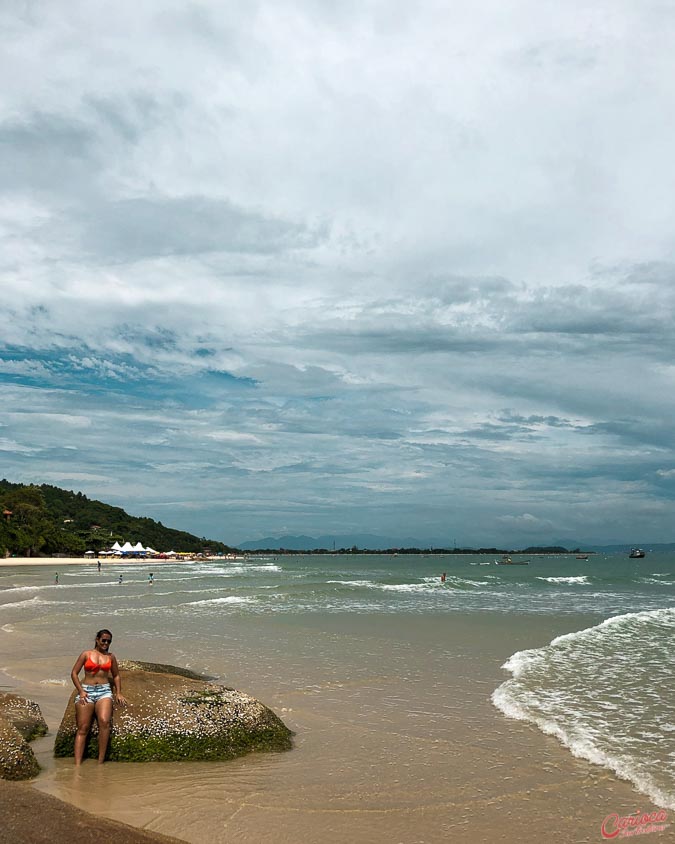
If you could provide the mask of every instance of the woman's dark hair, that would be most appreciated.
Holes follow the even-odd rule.
[[[97,632],[95,637],[97,640],[105,633],[107,633],[111,638],[112,640],[112,634],[110,630],[106,629],[103,629]]]

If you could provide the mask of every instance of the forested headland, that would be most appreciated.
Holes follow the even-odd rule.
[[[73,492],[49,485],[29,485],[13,483],[3,479],[0,484],[0,555],[34,556],[64,553],[78,555],[90,550],[97,552],[109,547],[116,541],[122,544],[127,540],[134,544],[138,541],[159,551],[216,552],[231,550],[226,544],[167,527],[149,518],[131,516],[121,509],[89,498],[80,492]]]

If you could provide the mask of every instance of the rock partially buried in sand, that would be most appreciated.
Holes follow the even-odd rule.
[[[40,770],[33,751],[27,743],[38,736],[46,735],[47,725],[37,704],[29,700],[10,693],[0,693],[0,778],[10,780],[21,780],[35,777]]]
[[[173,761],[226,760],[254,751],[281,751],[290,749],[292,733],[272,711],[255,699],[241,692],[218,685],[184,669],[150,663],[123,661],[120,665],[124,683],[123,692],[129,706],[114,708],[113,726],[107,758],[112,761]],[[56,737],[54,752],[57,757],[72,756],[76,729],[73,692]],[[87,748],[87,756],[96,759],[98,747],[96,722],[94,721]]]

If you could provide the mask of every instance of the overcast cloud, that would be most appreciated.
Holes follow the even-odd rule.
[[[672,541],[675,489],[675,167],[675,6],[658,0],[479,0],[460,2],[382,0],[164,3],[6,0],[1,4],[0,105],[1,474],[13,481],[54,483],[193,532],[234,543],[267,535],[365,532],[441,543],[519,545],[537,542]]]

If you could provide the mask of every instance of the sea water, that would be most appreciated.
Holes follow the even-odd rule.
[[[640,561],[621,556],[592,555],[586,562],[566,555],[528,558],[528,565],[500,566],[487,556],[381,555],[289,555],[189,563],[104,563],[101,574],[91,565],[61,567],[57,585],[52,571],[43,567],[0,569],[0,648],[6,649],[14,632],[30,645],[58,636],[66,649],[90,647],[91,632],[106,626],[115,630],[114,648],[129,650],[123,643],[141,643],[149,661],[167,661],[210,672],[232,685],[263,693],[274,688],[277,702],[301,688],[304,695],[316,694],[316,712],[348,702],[358,706],[358,725],[381,719],[383,710],[406,720],[407,734],[451,736],[453,703],[439,678],[461,669],[452,659],[452,641],[443,638],[444,620],[476,622],[477,637],[489,635],[491,618],[499,617],[516,633],[532,619],[584,616],[585,624],[536,648],[522,648],[504,663],[505,681],[484,692],[496,705],[495,717],[525,720],[557,739],[574,754],[613,771],[662,807],[675,809],[675,555],[653,553]],[[61,682],[44,666],[45,682]],[[359,650],[358,657],[348,655],[350,646]],[[398,678],[395,686],[386,685],[391,676]],[[372,632],[366,641],[358,631]]]

